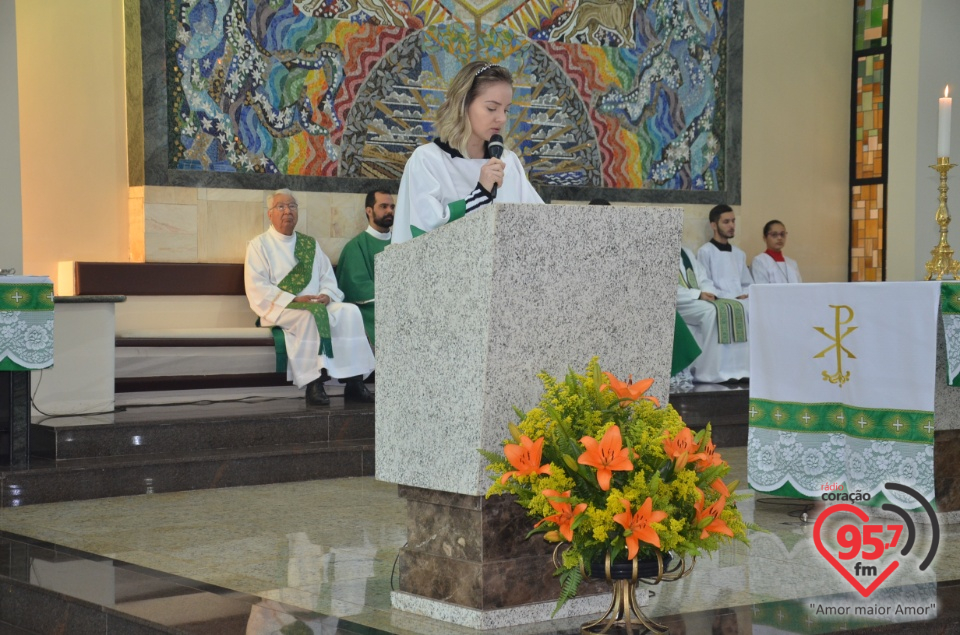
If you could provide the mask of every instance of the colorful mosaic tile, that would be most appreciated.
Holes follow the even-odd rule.
[[[890,0],[857,0],[855,14],[855,51],[860,51],[888,44],[890,23],[889,19],[890,9]]]
[[[884,135],[883,123],[885,104],[884,90],[885,64],[885,54],[878,54],[859,58],[857,63],[856,110],[854,159],[855,163],[855,179],[869,178],[882,176],[883,167]]]
[[[884,226],[885,222],[884,205],[884,184],[874,184],[872,185],[856,185],[852,186],[851,223],[850,281],[880,281],[884,279]]]
[[[534,185],[565,185],[678,190],[723,190],[726,129],[726,40],[727,0],[648,0],[644,2],[544,0],[166,0],[166,36],[169,151],[171,169],[320,176],[399,178],[410,152],[433,137],[433,113],[445,97],[445,86],[464,62],[483,57],[507,66],[515,76],[515,104],[506,141],[524,158]]]

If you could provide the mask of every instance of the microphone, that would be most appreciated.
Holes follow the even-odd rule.
[[[502,135],[497,134],[493,134],[489,140],[487,149],[489,154],[492,158],[500,159],[502,156],[504,148]],[[495,182],[491,190],[491,198],[496,198],[498,186]]]

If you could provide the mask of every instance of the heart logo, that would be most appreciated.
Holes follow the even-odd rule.
[[[830,516],[839,512],[849,512],[861,519],[864,523],[869,521],[869,516],[855,505],[840,503],[832,506],[818,517],[814,529],[814,541],[817,549],[824,558],[866,599],[899,565],[898,561],[891,562],[873,581],[869,586],[865,587],[841,563],[824,545],[821,537],[821,533],[825,520]]]

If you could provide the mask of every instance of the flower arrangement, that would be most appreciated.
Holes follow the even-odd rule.
[[[694,435],[671,405],[661,409],[657,400],[644,394],[654,381],[624,382],[602,371],[595,357],[581,376],[570,371],[563,382],[544,372],[539,374],[545,390],[539,405],[528,412],[516,411],[520,421],[509,425],[511,437],[504,441],[503,455],[483,451],[494,480],[486,495],[513,494],[536,522],[528,537],[539,533],[548,541],[568,544],[557,569],[562,591],[556,609],[574,596],[584,575],[590,575],[591,563],[602,560],[609,551],[611,560],[655,557],[658,551],[684,558],[714,551],[723,543],[736,539],[748,544],[745,523],[734,502],[745,497],[735,493],[737,483],[723,482],[730,469],[710,439],[710,426]]]

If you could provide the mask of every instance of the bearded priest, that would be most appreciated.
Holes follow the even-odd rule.
[[[365,333],[362,317],[356,305],[342,303],[343,295],[338,286],[331,263],[314,238],[295,231],[298,220],[299,206],[291,191],[283,188],[270,196],[268,214],[272,226],[264,233],[251,240],[247,247],[244,270],[246,294],[252,310],[259,316],[261,326],[282,328],[288,358],[287,375],[299,389],[305,387],[307,405],[326,405],[330,403],[321,379],[321,370],[326,368],[328,375],[345,383],[344,397],[346,401],[373,402],[374,398],[362,381],[373,371],[375,360]]]

